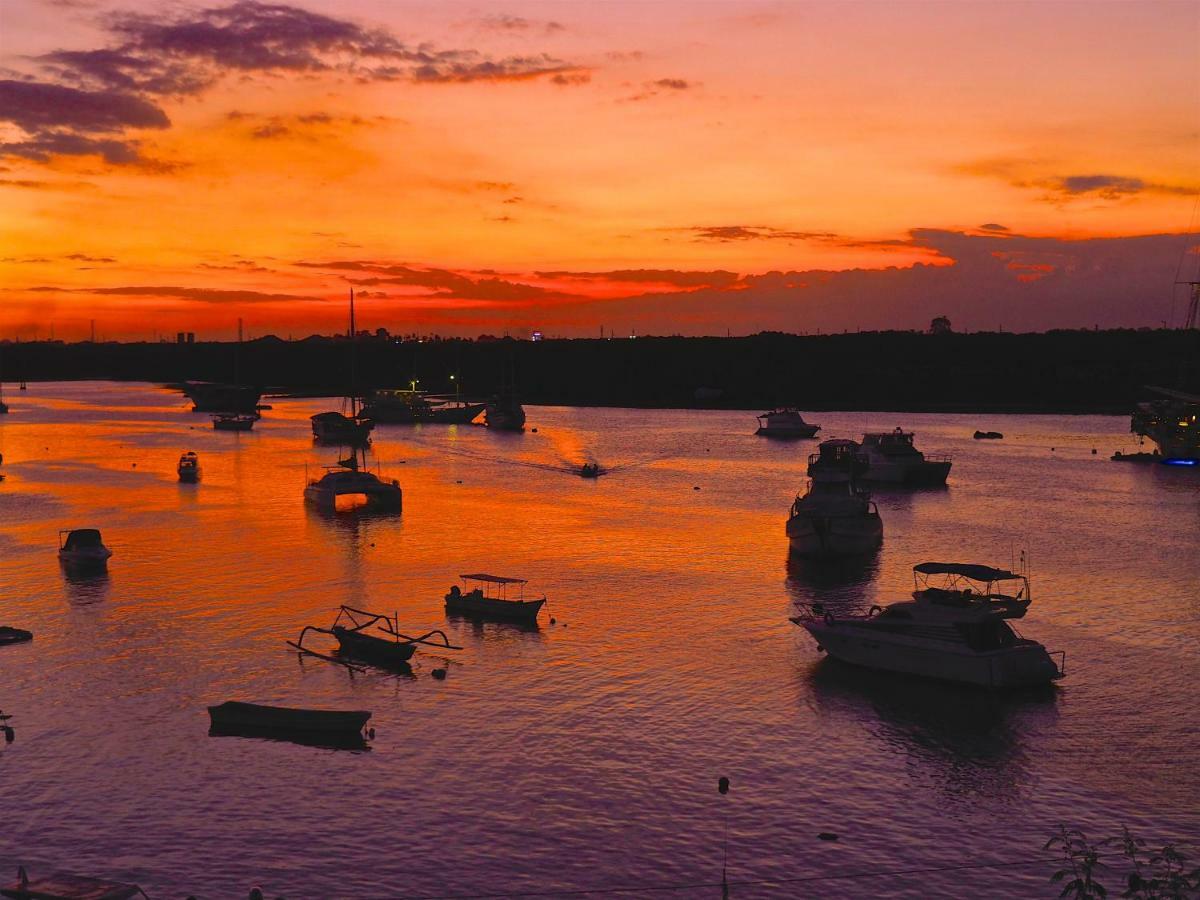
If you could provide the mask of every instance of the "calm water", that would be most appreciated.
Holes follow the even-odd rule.
[[[1196,706],[1200,669],[1200,477],[1194,472],[1108,462],[1112,450],[1133,448],[1124,417],[818,414],[828,437],[905,424],[923,449],[955,456],[947,490],[877,493],[886,543],[867,567],[789,570],[783,520],[816,442],[776,443],[753,436],[754,413],[530,408],[531,434],[502,436],[480,428],[379,428],[374,448],[384,474],[403,483],[405,512],[394,518],[324,518],[302,504],[305,467],[332,461],[336,452],[312,446],[307,417],[329,401],[279,401],[250,434],[216,433],[175,394],[140,384],[39,384],[9,396],[13,411],[1,424],[0,544],[4,573],[0,621],[35,630],[34,643],[0,649],[0,708],[15,715],[16,742],[0,749],[0,874],[23,864],[138,881],[153,896],[237,897],[256,884],[287,898],[425,896],[719,882],[727,820],[729,880],[805,878],[1005,860],[1011,868],[736,887],[732,897],[1049,895],[1042,845],[1059,821],[1107,836],[1126,823],[1152,841],[1200,835],[1200,751]],[[824,659],[788,617],[810,601],[864,605],[904,598],[919,560],[967,560],[1005,565],[1024,546],[1034,562],[1033,605],[1021,631],[1067,653],[1068,679],[1049,692],[1009,697],[845,669]],[[411,676],[363,673],[295,654],[284,644],[306,624],[329,624],[339,603],[396,612],[409,633],[441,627],[460,645],[444,682],[429,676],[445,657],[418,652]],[[372,710],[377,736],[367,753],[209,735],[205,705],[228,699]],[[550,598],[540,632],[446,620],[440,599],[460,571],[522,575]],[[107,578],[66,578],[55,559],[58,528],[99,525],[115,553]],[[173,468],[182,449],[199,451],[205,475],[199,486],[177,484]],[[615,470],[595,482],[550,470],[591,459]],[[720,897],[720,888],[691,887],[655,896]],[[971,441],[976,426],[1004,431],[1004,442]],[[715,791],[719,774],[733,779],[729,797]]]

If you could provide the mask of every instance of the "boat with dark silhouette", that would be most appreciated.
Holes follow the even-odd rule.
[[[371,393],[363,407],[362,415],[382,424],[431,424],[440,425],[471,424],[485,409],[485,402],[465,400],[458,396],[428,393],[411,389],[377,389]]]
[[[342,605],[331,627],[305,626],[296,641],[286,643],[303,653],[338,662],[342,662],[303,645],[308,632],[330,635],[338,641],[338,655],[385,668],[405,670],[418,645],[424,645],[440,650],[457,650],[462,648],[450,643],[446,633],[436,629],[415,637],[400,633],[398,618]]]
[[[198,455],[193,451],[187,451],[181,456],[177,466],[177,474],[179,482],[188,483],[197,483],[200,479],[202,472],[199,462]]]
[[[896,427],[892,432],[869,432],[864,435],[859,451],[869,464],[862,477],[865,481],[896,483],[916,486],[945,484],[953,462],[949,457],[925,454],[914,447],[914,433]]]
[[[1138,403],[1131,418],[1130,431],[1142,437],[1148,438],[1156,444],[1158,461],[1170,465],[1197,465],[1200,461],[1200,396],[1168,388],[1147,386],[1147,390],[1155,394],[1155,398]]]
[[[808,472],[811,480],[806,493],[794,500],[786,526],[791,554],[801,557],[834,557],[857,556],[873,552],[881,545],[883,533],[882,520],[869,492],[859,486],[858,482],[867,469],[867,463],[860,453],[858,444],[850,440],[829,440],[821,443],[817,454],[810,454]]]
[[[998,440],[1003,439],[1004,435],[1001,432],[976,430],[973,435],[974,440]]]
[[[534,624],[541,609],[546,603],[546,597],[529,601],[523,598],[524,585],[528,583],[525,579],[479,573],[459,575],[464,583],[462,588],[454,584],[445,596],[446,612],[464,616],[496,619],[529,624]],[[510,585],[518,585],[520,595],[515,599],[507,598],[507,592]],[[468,590],[471,583],[478,585]]]
[[[17,873],[17,880],[6,886],[0,886],[0,896],[14,900],[131,900],[136,897],[148,897],[138,885],[63,873],[53,873],[35,878],[30,878],[24,867],[20,866]]]
[[[197,381],[190,381],[180,384],[180,388],[193,404],[193,411],[204,413],[239,413],[250,414],[256,412],[263,392],[258,388],[244,385]]]
[[[27,642],[32,641],[34,635],[30,631],[10,626],[0,626],[0,646]]]
[[[305,501],[312,504],[324,512],[348,512],[360,509],[369,511],[398,513],[402,511],[402,490],[397,480],[386,482],[376,473],[367,468],[365,448],[352,449],[350,456],[338,460],[334,466],[325,466],[325,475],[309,480],[304,492]]]
[[[299,708],[264,705],[235,701],[228,701],[208,708],[212,727],[216,729],[249,729],[330,735],[355,735],[361,733],[372,713],[368,711],[354,711]]]
[[[211,416],[214,430],[245,432],[251,430],[260,416],[256,414],[223,412]]]
[[[64,565],[77,570],[104,569],[113,552],[103,544],[101,533],[97,528],[83,528],[85,529],[60,530],[58,557]]]
[[[813,438],[820,429],[820,425],[809,423],[804,420],[800,412],[794,407],[780,407],[758,416],[759,426],[755,433],[762,436],[781,438]]]
[[[1024,616],[1031,602],[1029,575],[973,564],[928,562],[915,566],[913,599],[871,608],[866,614],[836,614],[815,603],[809,612],[791,620],[806,629],[829,657],[859,666],[993,688],[1014,688],[1044,685],[1065,676],[1065,652],[1049,653],[1041,643],[1022,637],[1009,623]],[[1003,592],[1002,586],[1020,581],[1021,587],[1013,594]]]
[[[356,344],[355,295],[352,287],[349,296],[349,325],[348,338],[350,345],[350,366],[351,374],[348,400],[349,406],[349,415],[336,411],[329,411],[316,414],[310,417],[314,439],[321,443],[334,443],[344,446],[357,447],[369,441],[374,422],[370,416],[360,413],[357,406],[355,352]]]

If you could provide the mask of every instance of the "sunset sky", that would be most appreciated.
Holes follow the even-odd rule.
[[[491,332],[710,334],[922,327],[942,313],[967,330],[1177,324],[1184,301],[1176,272],[1194,273],[1200,158],[1200,2],[894,3],[411,3],[363,0],[212,4],[70,0],[0,0],[0,336],[83,338],[92,319],[105,338],[141,339],[182,330],[228,338],[242,317],[251,334],[301,335],[343,327],[347,287],[360,290],[362,327],[469,335]]]

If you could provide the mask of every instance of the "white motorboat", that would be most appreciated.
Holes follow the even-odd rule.
[[[86,529],[63,530],[59,531],[59,559],[65,565],[78,569],[90,568],[101,569],[106,567],[108,559],[113,555],[111,550],[102,543],[100,530],[88,528]]]
[[[177,466],[177,474],[180,482],[191,483],[197,483],[200,479],[202,470],[200,466],[197,454],[193,451],[187,451],[181,456]]]
[[[914,447],[914,434],[897,427],[892,432],[871,432],[864,434],[860,451],[867,461],[868,467],[862,478],[868,481],[922,485],[933,485],[944,484],[951,468],[951,459],[947,456],[926,455]]]
[[[857,481],[866,467],[856,442],[848,440],[830,440],[820,443],[818,454],[811,455],[809,461],[810,484],[806,494],[796,499],[792,506],[786,529],[792,554],[804,557],[831,557],[864,555],[876,550],[882,542],[883,531],[882,520],[868,492],[858,487]]]
[[[770,437],[799,438],[813,438],[822,426],[814,424],[807,423],[797,409],[793,407],[782,407],[765,413],[757,417],[760,424],[755,434]]]
[[[337,465],[326,467],[326,473],[319,478],[310,479],[304,491],[305,500],[325,512],[344,512],[362,509],[373,511],[400,512],[402,508],[402,491],[397,480],[386,482],[376,474],[368,470],[365,464],[365,451],[355,451],[350,457],[338,461]],[[360,468],[358,452],[363,452],[364,460]]]
[[[914,567],[914,599],[872,608],[866,615],[835,615],[815,603],[810,614],[795,617],[791,620],[807,630],[817,642],[818,649],[841,661],[860,666],[994,688],[1011,688],[1043,685],[1065,676],[1065,652],[1050,654],[1041,643],[1021,637],[1007,621],[1023,617],[1031,601],[1028,575],[972,564],[950,563],[923,563]],[[1014,596],[998,590],[1004,582],[1021,581],[1022,585]],[[945,580],[935,587],[928,582],[931,576],[943,576]]]

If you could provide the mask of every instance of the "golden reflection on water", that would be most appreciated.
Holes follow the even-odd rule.
[[[1109,463],[1089,449],[1128,447],[1121,417],[988,417],[1008,436],[1002,445],[971,441],[977,416],[822,414],[823,435],[855,437],[868,427],[913,426],[920,447],[956,458],[947,489],[876,492],[885,530],[883,550],[867,560],[827,564],[788,560],[784,522],[814,443],[757,440],[753,412],[532,409],[526,434],[498,434],[472,427],[377,428],[370,461],[404,488],[403,514],[322,514],[302,500],[307,475],[334,461],[338,450],[312,444],[308,418],[324,401],[278,401],[250,433],[215,432],[175,394],[143,385],[32,384],[1,425],[0,546],[6,568],[0,622],[34,629],[34,643],[0,649],[0,707],[17,715],[18,739],[0,755],[8,824],[0,835],[0,868],[21,862],[139,880],[155,894],[237,895],[256,882],[283,896],[363,896],[591,886],[704,879],[720,869],[720,817],[729,814],[731,878],[877,868],[903,846],[907,860],[932,861],[1035,855],[1057,821],[1103,830],[1116,820],[1169,839],[1194,824],[1200,754],[1180,731],[1195,685],[1178,674],[1200,635],[1197,594],[1178,561],[1200,558],[1195,476]],[[1032,551],[1035,602],[1021,630],[1067,654],[1068,680],[1047,694],[998,697],[831,665],[787,618],[815,602],[845,610],[907,597],[913,563],[932,558],[1006,563],[1013,547]],[[377,737],[369,754],[209,735],[205,705],[229,699],[372,710]],[[357,672],[288,649],[305,624],[328,626],[340,604],[397,615],[406,634],[442,628],[462,652],[419,651],[407,673]],[[535,630],[445,616],[442,595],[468,570],[524,577],[550,600]],[[100,527],[114,554],[107,573],[75,578],[57,565],[55,534],[60,527]],[[959,880],[892,881],[893,894],[956,893]],[[204,480],[180,485],[174,467],[185,448],[200,454]],[[1047,872],[1013,873],[1017,893],[1041,891]],[[568,471],[594,459],[613,472],[590,480]],[[719,772],[734,780],[723,808],[710,787]],[[833,847],[814,839],[820,829],[842,835]]]

